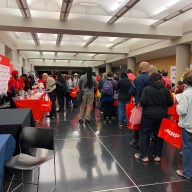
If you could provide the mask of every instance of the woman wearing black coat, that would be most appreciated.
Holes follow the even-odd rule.
[[[120,76],[121,79],[118,82],[116,88],[117,93],[118,91],[118,108],[119,124],[120,128],[122,128],[128,124],[128,121],[126,115],[126,104],[129,103],[130,99],[129,91],[131,86],[131,81],[129,80],[126,72],[122,72]]]
[[[162,119],[166,117],[168,108],[169,107],[173,105],[173,100],[170,91],[163,85],[162,78],[161,74],[158,73],[154,73],[150,75],[149,80],[149,86],[148,86],[144,89],[140,100],[140,104],[143,108],[141,124],[140,137],[139,144],[140,142],[140,153],[135,153],[135,158],[140,159],[144,162],[149,162],[148,151],[150,143],[150,137],[153,132],[155,144],[154,149],[154,161],[161,161],[161,156],[163,145],[163,141],[162,139],[158,137],[158,134]]]

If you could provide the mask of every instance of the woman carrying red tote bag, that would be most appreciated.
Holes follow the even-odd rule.
[[[126,114],[128,119],[130,119],[132,111],[134,107],[133,99],[131,96],[130,103],[126,104]],[[131,121],[128,121],[128,129],[135,130],[139,130],[140,129],[140,125],[133,125],[129,122]]]
[[[142,107],[143,107],[141,125],[140,134],[139,142],[140,140],[140,153],[136,153],[135,156],[136,159],[140,159],[144,162],[149,162],[149,158],[150,138],[152,134],[154,137],[154,146],[153,151],[154,161],[158,162],[161,161],[162,152],[163,144],[163,139],[159,138],[158,135],[161,123],[163,118],[166,116],[167,112],[167,108],[173,105],[173,100],[171,95],[168,89],[163,85],[162,80],[162,76],[158,73],[152,73],[149,78],[148,82],[148,86],[143,89],[142,95],[139,102]]]

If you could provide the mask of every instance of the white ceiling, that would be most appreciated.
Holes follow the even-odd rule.
[[[192,0],[141,0],[115,23],[110,26],[107,22],[113,15],[129,1],[127,0],[73,0],[73,1],[68,20],[59,22],[62,0],[27,0],[28,6],[31,13],[31,18],[28,19],[23,17],[15,0],[0,0],[0,30],[6,29],[6,27],[3,28],[4,23],[3,18],[7,16],[7,28],[14,34],[16,41],[16,46],[29,58],[38,59],[42,60],[43,58],[65,60],[72,59],[82,61],[89,60],[93,60],[94,64],[96,60],[108,61],[106,60],[119,55],[119,54],[123,55],[128,54],[131,47],[145,39],[170,39],[182,36],[182,24],[192,18],[192,12],[191,10],[161,25],[154,30],[149,26],[154,22],[192,3]],[[171,55],[175,52],[174,48],[170,48],[159,54],[151,53],[149,57],[145,54],[138,56],[138,60],[144,59],[146,57],[151,58],[164,55]],[[36,32],[40,43],[40,45],[35,45],[30,32]],[[84,46],[93,36],[92,34],[100,34],[86,49]],[[59,46],[56,46],[57,35],[61,33],[62,31],[63,37]],[[110,49],[111,46],[127,38],[131,38],[125,42]],[[154,14],[159,10],[165,8],[167,9],[157,14]],[[171,6],[168,5],[174,1],[179,1]],[[55,57],[55,52],[59,53]],[[43,55],[38,52],[42,51]],[[43,30],[43,34],[39,32]],[[48,23],[43,23],[44,20]],[[73,55],[77,53],[79,55]]]

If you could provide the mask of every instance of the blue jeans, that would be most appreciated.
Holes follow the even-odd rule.
[[[119,124],[121,125],[125,125],[123,124],[127,125],[128,124],[128,120],[126,114],[126,104],[129,102],[118,101],[118,112]]]
[[[187,130],[183,128],[182,131],[182,149],[183,165],[183,175],[188,178],[192,178],[192,133],[187,131]]]

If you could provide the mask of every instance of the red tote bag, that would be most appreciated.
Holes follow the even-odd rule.
[[[43,100],[41,101],[42,103],[41,102],[41,107],[43,112],[50,112],[51,111],[52,103],[50,100],[51,99],[47,100]]]
[[[163,139],[168,143],[179,149],[181,148],[182,144],[181,129],[178,125],[178,123],[177,123],[172,120],[171,120],[164,118],[162,121],[158,135],[159,137]]]
[[[168,110],[167,114],[172,116],[174,114],[175,110],[175,103],[173,106],[168,108]]]
[[[132,125],[129,121],[128,124],[128,129],[133,130],[133,131],[136,130],[140,130],[140,125]]]
[[[142,110],[143,110],[141,106],[136,106],[132,109],[130,119],[129,120],[132,125],[140,125],[141,123],[142,114]]]
[[[128,119],[130,119],[132,109],[134,108],[134,104],[132,98],[131,101],[129,104],[126,104],[126,114]],[[128,120],[128,128],[132,130],[139,130],[140,129],[140,125],[132,125]]]
[[[73,98],[76,98],[77,96],[77,91],[75,89],[71,89],[69,92],[69,96]]]
[[[179,120],[179,116],[176,110],[176,102],[173,106],[168,108],[168,115],[171,115],[173,120],[179,121],[177,120]]]
[[[128,103],[130,104],[126,104],[126,113],[128,120],[130,118],[132,109],[134,108],[134,104],[132,103]]]

